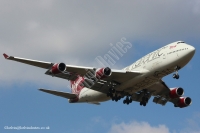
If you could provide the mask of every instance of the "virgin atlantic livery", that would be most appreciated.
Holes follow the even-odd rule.
[[[191,60],[195,53],[195,48],[181,41],[178,41],[167,45],[159,49],[148,54],[129,66],[126,67],[121,70],[115,70],[108,67],[103,68],[99,68],[87,67],[79,66],[67,65],[63,63],[56,63],[46,62],[22,58],[11,56],[4,54],[5,59],[11,60],[27,64],[42,68],[47,69],[46,74],[51,76],[56,77],[62,78],[70,81],[71,87],[72,92],[70,93],[52,90],[42,89],[38,89],[41,91],[69,99],[69,103],[85,103],[100,104],[100,102],[111,100],[116,102],[124,97],[123,103],[127,105],[133,101],[140,102],[140,105],[145,106],[152,95],[154,97],[153,100],[154,103],[164,105],[168,102],[173,103],[175,107],[179,107],[181,108],[189,106],[192,102],[191,97],[183,97],[184,92],[183,88],[179,87],[169,88],[162,79],[163,77],[173,73],[173,78],[179,79],[178,71],[182,68]]]

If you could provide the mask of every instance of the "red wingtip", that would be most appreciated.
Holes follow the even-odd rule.
[[[9,56],[8,55],[4,53],[3,55],[5,58],[6,60]]]

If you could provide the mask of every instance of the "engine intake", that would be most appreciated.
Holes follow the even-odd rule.
[[[100,69],[96,71],[95,76],[96,78],[100,79],[110,76],[112,72],[110,68],[108,67],[104,68],[100,68]]]
[[[53,65],[50,71],[52,74],[57,74],[62,72],[66,70],[66,65],[63,63],[57,63]]]
[[[186,107],[190,105],[191,105],[192,101],[190,97],[181,97],[175,106],[177,107],[184,108],[182,107]]]
[[[181,97],[184,93],[184,92],[183,88],[175,88],[171,90],[170,91],[170,95],[169,93],[170,98],[174,99],[175,98]]]

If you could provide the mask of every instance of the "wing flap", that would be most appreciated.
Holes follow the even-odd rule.
[[[87,85],[84,87],[90,88],[90,89],[104,93],[108,93],[109,89],[109,88],[113,88],[123,83],[124,82],[125,82],[143,73],[140,71],[132,71],[128,72],[130,71],[120,70],[112,70],[112,72],[111,76],[103,78],[103,79],[95,81],[89,79],[85,79]]]
[[[172,99],[169,97],[170,89],[165,83],[164,81],[160,80],[160,81],[156,83],[148,88],[148,91],[152,92],[152,94],[154,97],[153,101],[154,103],[163,105],[163,106],[168,102],[176,103],[179,99],[180,98],[176,98]]]
[[[82,76],[86,75],[89,71],[95,69],[93,67],[89,67],[79,66],[70,65],[66,65],[66,71],[73,73],[76,73]]]
[[[69,93],[65,92],[58,91],[43,89],[38,89],[41,91],[52,94],[58,96],[63,97],[69,99],[73,99],[78,97],[74,94]]]
[[[166,82],[164,82],[161,80],[157,82],[151,86],[147,88],[148,91],[152,93],[153,96],[158,96],[168,98],[168,95],[170,91],[169,87],[164,83]]]
[[[135,77],[142,74],[144,72],[138,71],[132,71],[118,70],[113,70],[112,68],[112,75],[110,77],[104,78],[107,80],[115,81],[119,83],[122,83]]]

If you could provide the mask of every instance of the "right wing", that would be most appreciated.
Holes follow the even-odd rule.
[[[8,56],[8,55],[4,53],[3,55],[5,58],[6,59],[15,61],[27,64],[38,67],[46,69],[48,69],[53,66],[53,63],[49,62],[40,61],[28,59],[17,57],[12,56]]]
[[[38,89],[41,91],[52,94],[58,96],[69,99],[74,99],[78,97],[74,94],[69,93],[65,92],[56,91],[52,90],[42,89]]]

